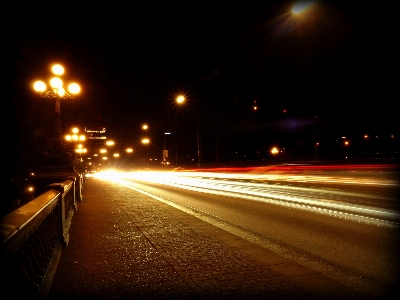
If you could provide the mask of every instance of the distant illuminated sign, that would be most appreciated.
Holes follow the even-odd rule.
[[[102,128],[102,130],[87,130],[85,127],[85,130],[87,134],[88,139],[95,140],[103,140],[107,139],[105,135],[104,137],[103,134],[105,134],[106,130],[106,128]]]
[[[103,131],[104,130],[98,131],[87,130],[86,132],[89,133],[105,133],[105,130]]]

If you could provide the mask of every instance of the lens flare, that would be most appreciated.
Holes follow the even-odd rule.
[[[294,7],[292,9],[292,13],[296,15],[301,13],[307,9],[307,8],[313,4],[313,1],[301,1],[294,5]]]

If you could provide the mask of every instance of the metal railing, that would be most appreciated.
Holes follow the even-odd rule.
[[[69,240],[69,229],[73,215],[77,208],[76,190],[80,184],[76,184],[76,178],[71,178],[60,183],[55,183],[48,185],[48,190],[30,202],[0,219],[0,232],[1,254],[2,291],[3,295],[10,295],[14,298],[45,298],[49,291],[63,248],[67,247]]]

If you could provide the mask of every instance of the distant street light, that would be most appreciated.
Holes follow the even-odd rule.
[[[33,86],[35,91],[40,92],[40,96],[56,100],[55,109],[55,113],[56,119],[55,128],[58,139],[61,137],[61,123],[60,119],[61,115],[60,104],[60,100],[63,99],[74,98],[74,96],[80,92],[80,87],[77,83],[73,83],[69,84],[67,92],[63,87],[63,81],[58,77],[53,77],[50,82],[51,89],[47,90],[46,84],[42,81],[36,81]],[[60,76],[64,73],[64,69],[61,65],[57,64],[52,67],[53,75]]]
[[[73,128],[72,130],[73,134],[68,134],[65,136],[65,140],[68,141],[73,141],[75,142],[80,141],[84,141],[86,140],[86,136],[84,135],[78,135],[79,129],[77,128]]]
[[[248,49],[249,45],[260,39],[263,35],[269,31],[268,29],[274,29],[280,27],[278,30],[287,29],[285,26],[279,26],[282,24],[290,25],[289,23],[296,19],[303,19],[303,13],[310,8],[315,1],[301,0],[293,6],[291,11],[286,11],[279,17],[277,17],[273,23],[265,22],[265,24],[269,24],[262,30],[260,30],[260,33],[251,40],[244,45],[239,50],[234,53],[234,56],[236,56],[242,51],[247,48]],[[197,107],[196,125],[197,147],[198,163],[198,167],[201,167],[202,154],[201,149],[200,127],[199,118],[199,107]],[[183,104],[186,100],[185,95],[179,95],[175,100],[178,105]],[[252,109],[256,112],[260,109],[255,101]],[[221,66],[214,70],[213,70],[211,74],[215,74],[220,71]],[[274,154],[280,153],[276,148],[277,153],[272,152]],[[229,60],[233,58],[233,56],[228,59]],[[219,159],[217,156],[217,162]],[[286,110],[283,111],[286,113]],[[218,153],[218,151],[215,152]]]
[[[79,153],[79,163],[81,168],[82,162],[82,156],[81,158],[82,153],[87,153],[87,149],[85,147],[84,149],[82,144],[78,144],[77,147],[77,149],[75,149],[76,153]]]
[[[181,95],[179,96],[178,96],[176,100],[178,104],[180,104],[184,102],[185,101],[185,97]]]
[[[78,153],[83,154],[81,153],[86,153],[87,151],[87,150],[85,147],[84,149],[82,144],[78,144],[76,151]]]
[[[82,142],[86,140],[86,136],[82,134],[80,135],[78,135],[79,131],[79,129],[75,127],[71,130],[73,134],[68,134],[65,136],[65,140],[68,142],[74,142],[74,146],[76,154],[77,153],[83,153],[82,146],[77,148],[77,142]],[[81,161],[81,157],[80,155],[80,159]]]

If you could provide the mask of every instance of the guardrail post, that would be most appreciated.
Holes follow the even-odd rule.
[[[73,213],[76,207],[75,186],[76,181],[73,179],[73,184],[68,195],[67,193],[66,195],[65,186],[63,183],[55,183],[47,185],[52,189],[59,191],[61,194],[61,203],[60,210],[61,215],[60,218],[61,222],[61,226],[60,226],[63,245],[65,249],[69,242],[69,228],[71,224]]]

